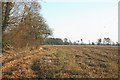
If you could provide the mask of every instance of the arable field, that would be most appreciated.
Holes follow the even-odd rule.
[[[43,45],[45,46],[41,46],[34,48],[27,48],[16,50],[4,50],[2,56],[3,66],[1,67],[3,75],[2,77],[5,78],[118,78],[118,47],[116,46],[87,46],[83,45],[69,46],[59,45],[61,46]]]

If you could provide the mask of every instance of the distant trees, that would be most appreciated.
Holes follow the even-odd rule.
[[[67,38],[64,38],[64,45],[68,45],[69,43]]]
[[[95,45],[94,41],[93,43],[92,41],[92,45]]]
[[[70,39],[69,41],[67,38],[64,38],[63,40],[60,38],[46,38],[45,43],[43,44],[52,45],[72,45],[73,44]]]
[[[115,43],[117,44],[115,45],[120,46],[120,43],[118,42]]]
[[[65,38],[62,40],[61,38],[47,38],[44,44],[46,44],[46,45],[112,45],[112,46],[119,46],[120,45],[120,43],[116,42],[116,44],[114,42],[112,42],[112,40],[110,38],[104,38],[103,40],[101,38],[97,39],[97,42],[95,43],[95,42],[91,42],[91,44],[90,44],[90,40],[89,40],[89,43],[87,44],[87,43],[83,43],[81,44],[79,43],[80,42],[78,39],[77,41],[71,42],[72,41],[66,38]],[[105,40],[107,41],[104,43]],[[81,39],[81,41],[83,40]],[[102,41],[104,42],[102,43]],[[104,39],[106,39],[104,40]],[[113,43],[111,44],[111,43]]]
[[[83,39],[81,39],[81,44],[83,44]]]
[[[97,41],[97,45],[111,45],[111,41],[112,42],[110,38],[105,38],[104,37],[103,42],[102,44],[102,39],[100,37]]]
[[[74,44],[70,41],[72,40],[69,40],[69,45],[70,45]]]
[[[112,44],[111,43],[111,39],[109,38],[104,38],[103,40],[103,44],[108,45]]]
[[[64,43],[62,39],[58,38],[48,38],[45,40],[45,44],[50,45],[63,45]]]
[[[102,39],[100,37],[97,41],[97,45],[101,45]]]
[[[107,38],[103,38],[103,40],[100,38],[97,40],[97,45],[107,45],[118,46],[119,45],[118,41],[115,45],[115,41],[114,43],[109,37]],[[103,41],[103,43],[101,42]]]
[[[64,38],[63,40],[60,38],[48,38],[46,39],[44,44],[51,45],[73,45],[73,44],[70,39],[69,41],[67,38]]]
[[[77,45],[79,44],[75,41],[74,40],[73,45]]]

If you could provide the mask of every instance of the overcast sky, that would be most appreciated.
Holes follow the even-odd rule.
[[[109,37],[110,38],[114,41],[118,41],[118,0],[43,0],[42,4],[42,8],[41,13],[47,22],[51,29],[52,27],[53,31],[53,36],[51,37],[63,38],[61,39],[67,38],[73,41],[76,41],[82,39],[86,43],[88,43],[89,39],[92,43],[93,40],[95,42],[99,38]]]

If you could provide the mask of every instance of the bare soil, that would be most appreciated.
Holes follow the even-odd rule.
[[[2,61],[3,65],[0,69],[2,69],[2,78],[22,78],[20,79],[27,78],[118,78],[118,47],[116,46],[89,46],[81,45],[71,46],[67,45],[67,46],[62,45],[58,46],[53,46],[46,45],[42,46],[29,48],[26,48],[14,50],[4,50],[2,56]]]

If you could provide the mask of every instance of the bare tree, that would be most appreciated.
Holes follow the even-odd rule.
[[[2,2],[2,29],[4,32],[7,27],[9,23],[9,19],[11,14],[10,14],[12,9],[14,5],[14,3],[10,2]]]
[[[39,3],[35,1],[31,2],[21,2],[19,3],[15,2],[13,8],[12,6],[11,12],[10,10],[11,15],[9,15],[9,21],[8,19],[9,24],[7,24],[6,29],[5,27],[3,31],[7,31],[4,34],[4,41],[5,39],[8,43],[9,42],[15,46],[21,46],[32,45],[36,45],[43,44],[46,37],[47,37],[52,34],[52,31],[51,30],[44,19],[41,15],[40,12],[39,14],[41,8]],[[17,12],[13,10],[16,10],[17,8]],[[20,8],[22,9],[19,9]]]
[[[100,45],[102,41],[102,39],[100,37],[97,41],[97,45]]]
[[[108,38],[104,38],[103,40],[103,44],[110,45],[111,44],[111,40],[108,36]]]
[[[83,39],[81,39],[81,44],[83,44]]]

